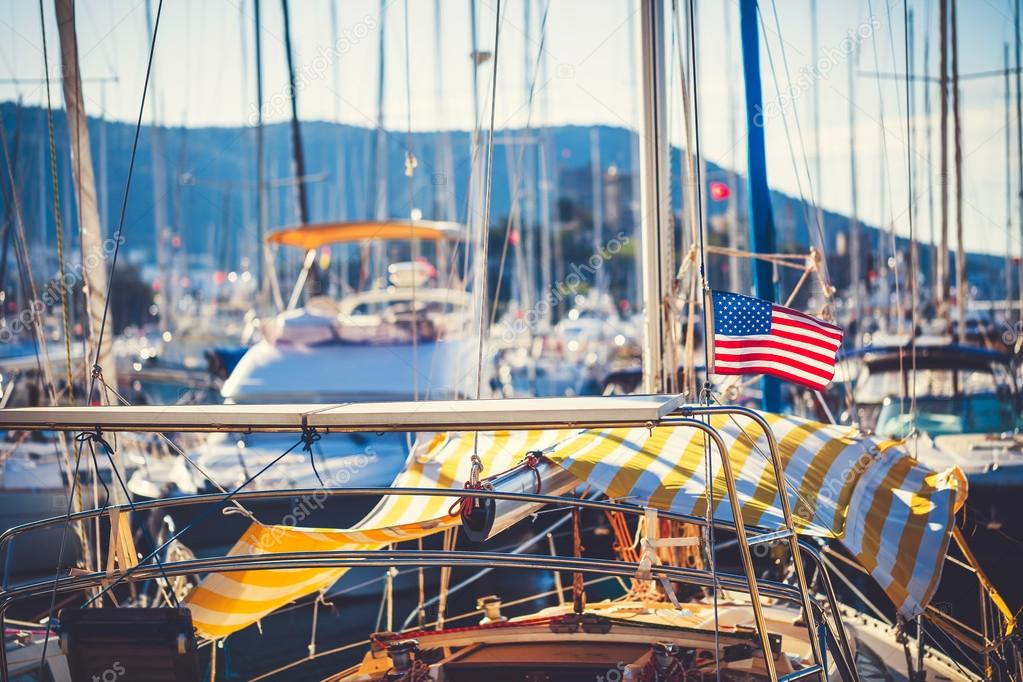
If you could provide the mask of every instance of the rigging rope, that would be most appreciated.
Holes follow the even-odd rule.
[[[809,207],[803,193],[799,170],[795,156],[795,150],[789,134],[787,118],[782,110],[782,117],[789,146],[792,151],[791,157],[801,200],[803,204],[808,230],[810,225],[814,224],[818,241],[817,246],[823,251],[826,245],[823,225],[821,222],[822,212],[818,210],[813,212],[814,220],[810,218]],[[815,190],[810,172],[810,166],[798,113],[793,109],[793,119],[810,197],[810,204],[815,208],[819,207],[819,198],[814,196]],[[794,92],[785,46],[785,42],[781,38],[782,33],[775,0],[772,0],[772,10],[779,40],[781,55],[789,91]],[[765,47],[770,60],[770,50],[765,28]],[[776,77],[774,71],[773,60],[771,60],[772,76]],[[775,81],[776,92],[779,96],[780,102],[780,92]],[[825,264],[825,278],[830,281],[826,271]],[[818,55],[812,55],[815,60]]]
[[[501,0],[497,0],[495,16],[495,35],[491,87],[491,105],[484,190],[484,202],[481,220],[482,224],[481,251],[477,255],[482,261],[480,272],[480,281],[473,283],[480,289],[479,332],[475,394],[476,400],[481,398],[484,352],[486,340],[486,303],[488,280],[488,258],[490,227],[490,214],[492,195],[492,184],[498,64],[502,14]],[[479,485],[479,477],[483,466],[478,454],[478,432],[474,432],[472,462],[469,485]]]
[[[513,222],[517,217],[522,175],[527,141],[520,146],[519,153],[515,166],[515,175],[513,180],[509,214],[506,223],[505,235],[498,269],[494,299],[491,307],[490,324],[493,325],[496,321],[504,272],[513,226]],[[527,109],[527,116],[523,133],[526,137],[532,129],[533,102],[540,69],[541,58],[545,48],[547,22],[551,3],[547,0],[540,26],[540,38],[526,105]],[[528,227],[525,222],[520,220],[523,230]]]
[[[181,457],[190,466],[221,492],[227,494],[228,490],[216,479],[193,459],[176,443],[164,433],[158,431],[157,436],[167,447]],[[121,405],[130,407],[131,403],[112,387],[107,384],[101,375],[99,379],[105,391],[109,392],[119,401]],[[240,513],[258,523],[253,513],[236,500],[232,500],[235,509]]]
[[[211,508],[174,533],[164,542],[151,552],[141,559],[137,565],[119,574],[115,579],[105,586],[84,604],[83,608],[91,605],[114,587],[133,574],[139,566],[152,559],[185,533],[192,528],[201,524],[211,516],[215,508]],[[235,495],[240,492],[256,479],[305,442],[305,438],[301,438],[262,468],[224,496],[221,500],[222,504],[232,501]],[[55,590],[57,584],[56,579],[54,585]]]
[[[692,214],[699,253],[699,282],[701,290],[705,293],[703,306],[705,375],[701,396],[708,406],[711,401],[710,366],[709,319],[706,293],[709,289],[706,271],[705,227],[702,220],[702,186],[699,105],[699,68],[696,45],[696,12],[694,0],[688,0],[686,16],[688,33],[687,40],[689,51],[689,68],[692,86],[692,130],[691,137],[694,147],[694,157],[690,159],[691,192],[695,201]],[[707,500],[707,552],[713,587],[713,606],[715,661],[721,661],[719,585],[716,560],[713,512],[714,506],[712,449],[709,436],[704,433],[705,493]],[[683,98],[686,109],[686,137],[690,139],[689,112],[689,98],[685,96],[687,83],[684,63],[680,64]],[[676,34],[679,32],[679,13],[677,0],[673,4]],[[690,312],[693,312],[695,294],[693,286],[690,290]],[[720,682],[720,665],[715,665],[716,679]],[[711,416],[707,414],[707,426],[711,427]],[[680,58],[682,35],[678,36]],[[671,599],[675,594],[668,594]]]
[[[107,440],[103,438],[101,430],[97,428],[95,432],[82,432],[75,437],[77,441],[89,444],[92,457],[98,475],[98,467],[95,456],[95,445],[99,444],[104,450],[110,467],[126,497],[128,505],[133,513],[139,514],[129,490],[119,470],[114,461],[113,449]],[[158,552],[152,555],[164,581],[168,587],[172,584]],[[140,527],[145,539],[155,545],[155,539],[151,537],[146,524],[142,523]],[[110,493],[106,483],[100,480],[106,494],[103,510],[109,505]],[[180,606],[176,593],[170,589],[171,596],[176,607]],[[113,547],[107,551],[112,552]]]
[[[879,124],[881,137],[883,161],[882,168],[885,183],[882,188],[887,187],[887,193],[889,197],[893,196],[890,177],[889,160],[887,140],[887,127],[885,120],[884,100],[880,80],[877,80],[877,84],[879,103]],[[889,231],[890,229],[893,266],[893,274],[896,300],[901,304],[901,296],[897,252],[894,231],[895,214],[891,211],[889,217]],[[880,70],[880,66],[876,38],[871,41],[876,71]],[[899,353],[899,377],[905,377],[904,361],[903,354]],[[899,405],[900,420],[904,417],[905,409],[904,401],[900,400]],[[872,0],[867,0],[867,4],[869,15],[873,16]],[[886,318],[884,327],[887,328],[890,317],[890,311],[885,311]],[[901,311],[898,316],[901,322]],[[890,26],[890,11],[888,17]],[[903,394],[905,388],[903,384]]]

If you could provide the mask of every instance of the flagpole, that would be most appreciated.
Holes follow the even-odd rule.
[[[764,130],[765,121],[763,112],[759,52],[757,0],[740,0],[740,30],[744,71],[748,150],[748,207],[751,251],[755,254],[775,253],[774,228],[767,177]],[[772,263],[755,257],[752,261],[754,297],[774,302],[776,298]],[[761,408],[769,412],[779,412],[782,407],[781,386],[779,380],[765,376],[761,383],[762,393]]]

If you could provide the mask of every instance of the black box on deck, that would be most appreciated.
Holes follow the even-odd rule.
[[[67,657],[73,682],[198,682],[199,678],[196,641],[190,611],[184,608],[86,608],[62,610],[57,618],[61,647]]]

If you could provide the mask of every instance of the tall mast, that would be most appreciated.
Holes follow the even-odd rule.
[[[159,99],[156,94],[155,64],[150,79],[150,87],[153,91],[151,109],[150,148],[152,160],[152,177],[155,241],[158,276],[161,300],[159,322],[161,331],[165,332],[171,327],[173,311],[171,265],[168,258],[167,247],[169,228],[167,221],[166,197],[167,189]],[[154,30],[150,0],[145,0],[145,19],[149,41],[152,42]]]
[[[288,72],[291,113],[291,120],[290,124],[295,196],[299,225],[307,225],[309,221],[307,188],[306,187],[304,150],[302,141],[297,99],[298,95],[290,27],[289,0],[281,0],[283,20],[285,52]],[[305,259],[288,304],[288,310],[295,308],[308,278],[312,294],[321,293],[321,277],[316,264],[316,249],[311,249],[305,254]]]
[[[1017,175],[1018,191],[1017,195],[1018,225],[1020,232],[1020,242],[1019,287],[1018,291],[1020,306],[1019,319],[1023,319],[1023,59],[1021,55],[1021,25],[1023,18],[1021,11],[1021,0],[1016,0],[1014,4],[1015,52],[1016,119],[1017,165]]]
[[[931,99],[932,89],[930,75],[930,54],[931,34],[929,29],[930,21],[930,4],[928,4],[927,20],[925,22],[923,53],[924,91],[923,105],[924,109],[926,148],[925,162],[929,175],[933,166],[933,125]],[[934,213],[934,182],[926,181],[928,208],[929,239],[933,254],[929,278],[932,283],[931,292],[932,299],[934,295],[937,254]]]
[[[257,235],[257,271],[256,275],[262,297],[266,299],[271,288],[267,249],[265,242],[268,222],[268,211],[265,176],[265,141],[263,99],[263,74],[261,24],[261,0],[253,0],[254,18],[254,52],[256,75],[256,128],[255,132],[256,152]]]
[[[966,310],[969,287],[966,274],[965,251],[963,228],[963,171],[961,114],[959,81],[957,0],[950,0],[950,9],[952,68],[952,89],[953,103],[956,198],[956,224],[957,242],[956,271],[958,330],[957,336],[959,343],[964,343],[966,336]]]
[[[936,264],[936,300],[938,317],[942,320],[946,329],[950,331],[951,327],[948,305],[949,286],[948,261],[948,152],[947,144],[948,122],[948,0],[939,0],[939,16],[940,54],[939,67],[940,109],[939,141],[940,145],[940,207],[941,211],[940,236]]]
[[[532,5],[530,0],[523,0],[523,57],[524,95],[527,101],[527,121],[531,123],[523,132],[523,139],[520,151],[520,166],[523,209],[520,214],[522,252],[526,255],[525,264],[525,300],[532,309],[537,298],[536,269],[536,231],[535,153],[533,147],[531,126],[533,101],[530,95],[535,70],[532,58],[532,26],[531,13]]]
[[[333,203],[336,207],[335,219],[344,220],[348,217],[347,195],[345,176],[345,148],[342,144],[336,154],[334,161],[334,167],[337,183],[336,197]],[[339,293],[343,295],[349,281],[349,250],[346,244],[340,244],[338,248],[338,259]],[[341,126],[341,114],[340,110],[341,96],[341,60],[337,59],[333,65],[334,92],[333,103],[334,124]],[[337,46],[340,41],[338,32],[339,24],[338,10],[339,0],[330,0],[330,14],[332,45]]]
[[[729,141],[729,161],[730,171],[728,175],[730,190],[727,200],[727,210],[729,238],[729,246],[737,252],[741,247],[738,202],[739,175],[737,171],[737,152],[739,137],[737,127],[737,106],[734,80],[728,79]],[[725,59],[723,63],[731,70],[733,49],[732,4],[724,1],[721,5],[724,15],[724,39]],[[729,256],[728,264],[729,270],[729,289],[735,293],[743,289],[739,257],[733,254]]]
[[[384,126],[386,71],[386,48],[385,33],[386,0],[380,0],[380,22],[378,52],[377,97],[376,109],[377,119],[375,146],[375,157],[374,179],[377,190],[375,196],[375,219],[384,221],[388,216],[388,200],[386,148],[386,132]]]
[[[1006,41],[1003,48],[1004,82],[1004,116],[1005,138],[1006,218],[1005,259],[1006,311],[1006,321],[1011,320],[1011,312],[1013,300],[1013,290],[1014,286],[1012,252],[1012,177],[1011,148],[1012,144],[1011,123],[1011,90],[1010,67],[1009,45]]]
[[[907,134],[909,177],[909,199],[908,216],[912,227],[909,247],[908,270],[911,315],[910,330],[911,336],[915,338],[917,331],[915,327],[917,320],[917,293],[919,261],[918,249],[917,224],[916,165],[912,163],[913,147],[916,139],[915,113],[916,109],[913,74],[915,73],[915,33],[914,14],[912,9],[907,8],[906,16],[907,24],[907,76],[905,85],[907,90]]]
[[[443,23],[441,5],[441,0],[434,0],[434,31],[436,108],[437,124],[441,131],[438,136],[439,142],[439,161],[443,182],[435,183],[436,190],[435,203],[436,219],[453,221],[457,220],[453,155],[450,131],[446,124],[445,92],[444,85],[445,80],[443,60]]]
[[[814,175],[811,191],[811,199],[816,205],[816,218],[817,224],[823,231],[824,219],[824,211],[821,200],[822,194],[822,167],[820,129],[820,82],[815,79],[813,83],[812,109],[813,135]],[[810,12],[811,56],[813,60],[819,59],[819,44],[818,5],[817,0],[810,0]]]
[[[740,0],[740,23],[744,70],[748,152],[748,203],[751,251],[755,254],[775,253],[775,229],[771,207],[766,165],[765,144],[762,115],[762,97],[760,73],[757,0]],[[775,301],[775,289],[771,264],[761,259],[753,259],[754,296],[771,301]],[[781,386],[777,379],[765,376],[762,380],[762,409],[777,413],[781,408]]]
[[[541,286],[545,288],[552,286],[555,281],[552,270],[552,209],[550,200],[553,190],[553,183],[549,171],[550,160],[556,156],[549,124],[549,100],[546,88],[541,92],[541,116],[544,128],[539,133],[539,148],[538,156],[540,243],[539,251]],[[539,55],[539,64],[540,82],[547,83],[547,50],[542,50]],[[553,311],[551,306],[542,306],[541,328],[546,331],[550,326]],[[541,33],[540,40],[544,40],[545,36]],[[547,28],[542,25],[542,32]]]
[[[376,190],[374,196],[374,218],[381,221],[389,218],[387,144],[387,136],[385,128],[386,62],[386,18],[387,0],[379,0],[378,57],[377,90],[376,112],[377,118],[373,156],[374,160],[373,181]],[[376,241],[369,245],[368,253],[364,253],[363,259],[369,258],[370,264],[371,281],[384,279],[384,248],[382,243]]]
[[[661,303],[669,293],[674,273],[667,259],[671,254],[670,246],[673,229],[668,198],[669,164],[666,118],[665,60],[663,3],[658,0],[641,0],[641,32],[643,103],[643,122],[640,135],[641,185],[641,247],[643,251],[643,305],[644,313],[643,388],[645,393],[663,393],[670,384],[669,369],[665,367],[664,360],[668,355],[665,334],[666,325]],[[675,368],[670,368],[670,374],[675,374]]]
[[[301,129],[298,111],[297,90],[290,25],[289,0],[282,0],[282,11],[284,26],[284,36],[289,84],[291,115],[290,127],[291,133],[293,164],[293,172],[296,180],[294,184],[296,196],[296,203],[297,217],[300,225],[305,225],[309,222],[307,189],[305,182],[305,168],[304,151],[301,135]]]
[[[850,268],[850,286],[853,297],[853,317],[857,334],[854,339],[854,347],[858,348],[862,334],[863,316],[861,294],[862,273],[861,268],[862,251],[861,246],[861,227],[859,218],[857,155],[855,127],[856,97],[856,78],[855,71],[858,65],[860,51],[856,47],[854,56],[848,62],[849,96],[848,101],[850,164],[850,185],[851,199],[849,260]]]
[[[104,316],[108,297],[103,233],[98,210],[93,164],[78,59],[78,51],[73,0],[55,0],[56,12],[61,48],[63,84],[73,170],[78,200],[78,208],[86,308],[89,319],[89,332],[86,345],[88,353],[87,361],[96,361],[102,371],[104,381],[110,386],[117,387],[117,374],[111,344],[113,322],[110,315],[106,315],[105,323],[109,328],[103,333]],[[125,495],[119,486],[113,485],[111,495],[116,504],[125,502]],[[120,450],[114,450],[113,463],[123,478],[124,468]],[[99,390],[97,396],[105,396],[105,391]]]
[[[592,236],[592,248],[594,254],[599,254],[603,248],[604,214],[604,181],[600,150],[600,141],[599,128],[595,126],[590,129],[590,153],[593,231]],[[598,268],[595,274],[595,288],[600,295],[604,295],[606,288],[606,268]]]

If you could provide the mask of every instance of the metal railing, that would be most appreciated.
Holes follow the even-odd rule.
[[[740,407],[682,406],[677,413],[649,426],[685,426],[703,431],[719,454],[733,520],[727,521],[657,510],[661,518],[735,533],[744,575],[663,565],[648,567],[651,574],[669,581],[710,588],[748,593],[770,679],[778,680],[761,600],[762,596],[786,601],[801,607],[815,662],[799,676],[818,675],[823,681],[827,676],[825,652],[829,640],[837,646],[835,660],[845,678],[858,680],[852,653],[831,581],[816,548],[800,541],[795,530],[777,441],[768,422],[755,411]],[[139,581],[212,572],[365,566],[498,567],[551,571],[571,571],[634,578],[641,564],[615,560],[537,555],[509,555],[505,553],[423,550],[340,550],[331,551],[236,555],[138,565],[114,575],[115,579]],[[721,434],[713,426],[695,417],[725,414],[749,418],[765,433],[783,518],[781,531],[756,528],[763,538],[787,541],[796,579],[796,586],[756,577],[752,556],[750,529],[744,524],[731,459]],[[200,504],[235,501],[371,495],[467,497],[504,500],[643,515],[645,508],[622,503],[536,494],[460,489],[373,488],[367,487],[244,491],[228,494],[209,494],[116,505],[31,522],[0,532],[0,551],[7,559],[12,543],[22,534],[117,513],[155,511]],[[111,576],[102,570],[9,586],[6,571],[0,589],[0,629],[10,605],[19,600],[47,594],[64,594],[94,589],[110,582]],[[802,561],[803,553],[815,564],[824,582],[826,609],[811,595]],[[0,671],[7,682],[6,654],[0,652]]]
[[[331,551],[230,555],[173,562],[139,564],[124,579],[138,581],[221,572],[306,568],[373,567],[497,567],[549,571],[571,571],[633,578],[640,568],[637,562],[542,555],[510,555],[498,552],[468,552],[429,550],[339,550]],[[487,490],[396,488],[317,488],[239,492],[232,498],[240,501],[294,499],[309,495],[325,497],[378,496],[434,496],[513,500],[525,503],[643,515],[644,507],[614,502],[537,494],[511,493]],[[3,628],[8,608],[17,601],[56,593],[61,595],[92,590],[110,582],[110,576],[102,570],[10,585],[5,581],[0,590],[0,628]],[[802,542],[798,548],[812,560],[824,578],[826,608],[811,601],[814,617],[820,617],[839,648],[837,658],[847,669],[854,669],[849,641],[840,619],[837,599],[817,549]],[[652,575],[672,582],[749,594],[753,602],[748,576],[665,565],[651,566]],[[207,494],[135,503],[135,512],[157,511],[190,506],[224,503],[225,494]],[[757,577],[753,582],[757,595],[805,607],[804,595],[797,586]],[[0,552],[10,552],[15,539],[22,535],[59,526],[69,521],[64,515],[19,525],[0,533]],[[71,522],[100,518],[114,512],[131,513],[131,505],[124,504],[72,513]],[[662,519],[707,526],[707,518],[670,512],[657,512]],[[715,519],[713,525],[721,531],[737,533],[735,523]],[[6,681],[6,668],[0,660],[0,668]],[[824,614],[833,614],[833,622],[828,622]]]

